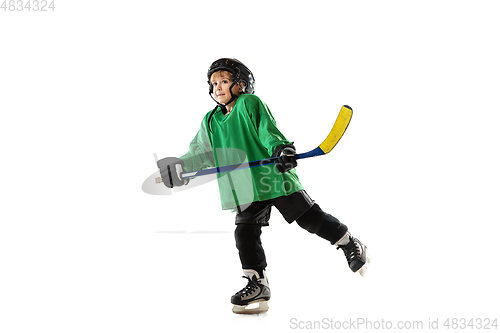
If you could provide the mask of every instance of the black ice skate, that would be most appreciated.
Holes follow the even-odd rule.
[[[367,247],[357,239],[352,237],[348,231],[335,245],[337,245],[337,249],[342,249],[346,257],[348,264],[350,268],[354,273],[359,272],[361,276],[364,276],[370,262],[370,255],[368,254]]]
[[[231,303],[234,305],[232,311],[237,314],[257,314],[266,312],[269,309],[266,301],[269,301],[271,294],[266,274],[261,278],[255,270],[247,269],[249,270],[242,270],[245,275],[244,278],[248,279],[248,283],[246,287],[241,290],[231,297]]]

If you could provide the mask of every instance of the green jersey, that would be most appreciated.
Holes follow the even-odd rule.
[[[214,167],[236,164],[269,158],[278,146],[291,144],[278,129],[275,121],[268,107],[256,95],[243,94],[238,97],[230,114],[224,115],[219,107],[210,118],[212,112],[207,113],[202,122],[200,129],[191,143],[188,152],[180,157],[185,163],[184,170],[188,172]],[[234,209],[238,206],[245,205],[255,201],[262,201],[292,194],[303,189],[303,188],[294,169],[282,174],[272,165],[261,166],[218,174],[218,182],[222,209]],[[210,128],[208,123],[210,119]]]

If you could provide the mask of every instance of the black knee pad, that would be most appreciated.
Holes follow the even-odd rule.
[[[309,232],[317,235],[329,241],[334,244],[344,236],[348,229],[346,225],[342,224],[338,219],[331,215],[326,213],[315,203],[308,211],[296,220],[298,225]]]
[[[260,236],[262,232],[261,230],[262,226],[254,224],[239,224],[236,226],[235,233],[236,247],[239,249],[243,247],[254,246],[257,244],[261,245]]]
[[[235,234],[236,246],[238,250],[241,263],[243,269],[255,269],[260,275],[267,265],[265,253],[260,238],[262,226],[258,225],[244,224],[238,224],[235,230]]]

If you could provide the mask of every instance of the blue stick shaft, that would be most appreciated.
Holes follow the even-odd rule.
[[[182,178],[192,178],[212,174],[217,173],[228,172],[230,171],[255,167],[273,164],[277,157],[266,159],[238,164],[230,165],[227,166],[210,168],[202,170],[184,173],[182,174]],[[308,152],[295,155],[297,159],[302,159],[326,154],[318,147],[317,148]]]

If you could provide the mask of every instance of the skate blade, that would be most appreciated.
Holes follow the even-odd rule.
[[[366,258],[366,263],[356,272],[359,272],[362,277],[364,277],[369,265],[371,261],[371,257],[369,253],[367,253]]]
[[[258,314],[262,313],[267,312],[269,308],[267,302],[268,301],[257,301],[250,303],[247,305],[239,306],[241,305],[234,305],[232,311],[236,314]]]

